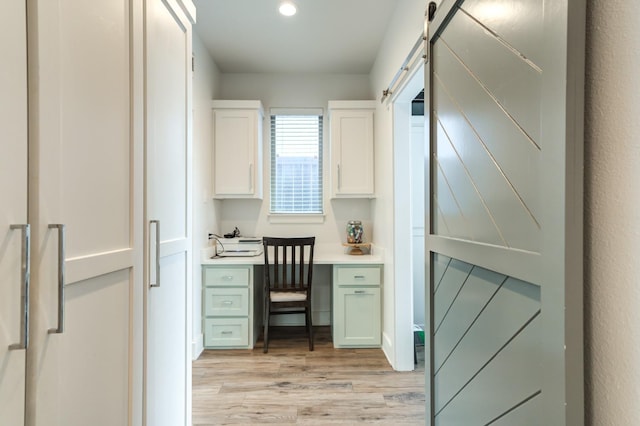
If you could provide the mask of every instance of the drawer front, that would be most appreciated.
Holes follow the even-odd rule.
[[[204,269],[204,284],[206,287],[215,286],[249,286],[250,271],[250,267],[228,268],[230,267],[218,268],[213,268],[209,267]]]
[[[380,285],[380,267],[377,266],[373,267],[336,267],[336,285],[342,285],[356,286],[359,285]]]
[[[214,287],[205,289],[205,316],[249,316],[249,289],[245,287],[237,287],[221,288]]]
[[[249,339],[248,318],[211,318],[205,319],[205,330],[204,331],[205,338],[204,347],[218,348],[227,347],[248,347],[249,343]]]

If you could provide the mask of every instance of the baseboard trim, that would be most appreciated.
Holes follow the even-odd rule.
[[[386,333],[382,333],[382,350],[386,357],[388,362],[394,370],[397,370],[395,363],[395,359],[392,341]]]
[[[192,343],[192,358],[193,360],[197,360],[204,350],[204,336],[202,333],[194,339]]]

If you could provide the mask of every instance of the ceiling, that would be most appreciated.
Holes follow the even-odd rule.
[[[369,74],[377,53],[398,0],[294,0],[298,7],[298,13],[290,18],[278,14],[279,0],[193,0],[197,10],[197,22],[194,28],[197,35],[201,38],[222,73],[332,73]]]

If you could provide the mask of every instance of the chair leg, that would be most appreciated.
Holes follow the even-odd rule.
[[[268,351],[268,346],[269,338],[268,334],[269,328],[270,310],[270,306],[268,302],[265,305],[264,323],[263,344],[263,353],[267,353]]]
[[[308,336],[309,340],[309,350],[312,351],[314,350],[313,333],[313,329],[311,315],[311,309],[306,307],[305,312],[305,317],[307,325]]]

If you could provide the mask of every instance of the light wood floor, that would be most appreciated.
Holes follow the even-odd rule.
[[[381,349],[333,349],[328,326],[315,328],[315,349],[310,353],[303,328],[273,327],[270,332],[271,336],[268,354],[263,354],[262,342],[258,341],[255,350],[206,350],[193,364],[193,426],[214,425],[271,424],[343,425],[362,424],[405,425],[424,425],[424,371],[422,367],[413,372],[397,372],[392,370]]]

